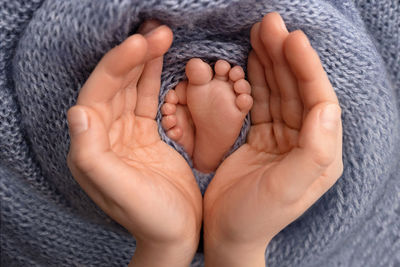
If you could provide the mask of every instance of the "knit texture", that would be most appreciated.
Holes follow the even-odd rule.
[[[271,241],[266,252],[267,266],[400,266],[400,116],[400,2],[396,0],[275,0],[147,0],[99,0],[93,1],[71,0],[0,0],[0,142],[1,266],[125,266],[135,251],[135,240],[129,233],[100,210],[72,178],[66,163],[69,141],[66,112],[75,103],[80,89],[101,57],[114,46],[136,31],[141,22],[149,18],[156,18],[171,27],[174,33],[173,45],[165,57],[160,98],[160,107],[167,91],[175,86],[184,76],[184,65],[191,57],[199,57],[211,63],[221,58],[245,68],[249,49],[249,29],[268,12],[279,11],[290,30],[301,29],[309,36],[311,43],[319,54],[339,99],[343,112],[343,150],[344,172],[336,184],[302,216],[283,230]],[[200,187],[203,193],[213,176],[195,172]],[[169,139],[160,126],[159,131],[163,140],[175,148],[191,163],[181,148]],[[248,117],[234,148],[238,148],[244,142],[249,126]],[[203,254],[197,253],[191,266],[203,266]]]

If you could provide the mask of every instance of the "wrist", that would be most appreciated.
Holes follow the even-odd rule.
[[[208,238],[204,235],[204,247],[205,267],[217,267],[231,266],[233,267],[238,266],[261,267],[265,267],[265,252],[267,245],[251,244],[241,244],[223,241],[213,240],[212,238]]]
[[[164,244],[144,242],[137,241],[136,249],[134,254],[128,267],[139,266],[178,266],[176,267],[185,266],[189,266],[193,258],[197,248],[198,242],[198,238],[197,241],[185,242],[173,244]]]

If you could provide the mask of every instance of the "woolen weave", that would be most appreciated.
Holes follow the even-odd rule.
[[[250,47],[249,34],[250,27],[268,12],[276,11],[281,14],[290,30],[301,29],[309,36],[312,45],[317,51],[337,95],[343,112],[343,151],[344,173],[337,183],[304,214],[275,237],[268,246],[266,256],[267,266],[400,266],[400,123],[399,118],[400,96],[400,2],[396,0],[344,0],[340,1],[306,0],[248,0],[240,1],[218,0],[99,0],[93,1],[71,0],[0,0],[0,179],[1,219],[1,266],[125,266],[135,251],[135,242],[128,232],[102,212],[90,199],[72,177],[66,163],[69,141],[66,112],[76,101],[80,89],[102,56],[134,32],[145,19],[155,18],[171,27],[174,33],[174,42],[165,57],[160,98],[161,107],[166,93],[184,78],[184,66],[190,58],[199,57],[212,64],[220,58],[245,68]],[[195,171],[197,181],[203,193],[212,177]],[[160,126],[159,131],[163,140],[175,148],[192,164],[182,148],[167,138]],[[249,125],[248,117],[234,148],[238,148],[245,140]],[[203,254],[196,253],[192,266],[203,266]],[[160,112],[157,116],[158,123],[161,118]]]

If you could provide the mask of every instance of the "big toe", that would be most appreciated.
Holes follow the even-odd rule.
[[[186,66],[186,75],[188,79],[190,84],[197,85],[202,85],[207,83],[211,80],[213,76],[213,72],[210,66],[199,58],[194,58],[189,60]]]

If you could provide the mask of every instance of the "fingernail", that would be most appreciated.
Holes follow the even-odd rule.
[[[340,117],[341,114],[338,105],[334,104],[329,104],[321,111],[320,116],[321,123],[324,128],[328,130],[336,130],[339,125]]]
[[[86,112],[83,109],[79,108],[72,108],[68,113],[68,121],[69,129],[71,134],[74,135],[81,133],[87,130],[88,128],[88,120]]]

